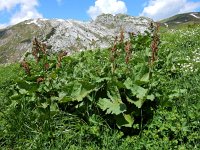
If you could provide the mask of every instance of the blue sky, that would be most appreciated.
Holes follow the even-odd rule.
[[[91,17],[88,15],[87,10],[88,10],[90,6],[94,6],[95,2],[95,0],[63,0],[59,2],[58,0],[48,0],[50,2],[45,4],[45,3],[47,0],[40,0],[40,5],[38,8],[39,11],[43,14],[45,18],[56,18],[71,19],[86,20],[90,20]],[[133,15],[134,16],[138,16],[140,11],[141,13],[143,9],[143,4],[147,1],[145,0],[123,0],[123,2],[125,2],[127,9],[127,14]]]
[[[74,19],[86,21],[90,20],[95,18],[102,13],[108,13],[112,14],[123,13],[134,16],[144,16],[152,18],[155,20],[159,20],[164,18],[169,17],[178,13],[191,12],[195,11],[200,12],[200,0],[0,0],[0,28],[10,25],[12,25],[25,20],[33,18],[45,18],[49,19],[53,18],[68,19]]]

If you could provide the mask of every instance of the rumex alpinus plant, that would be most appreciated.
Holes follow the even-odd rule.
[[[114,44],[108,51],[83,52],[76,56],[66,56],[67,53],[63,52],[58,53],[57,56],[51,56],[47,51],[45,45],[34,39],[32,53],[29,53],[22,63],[22,66],[27,74],[14,86],[15,88],[12,98],[20,100],[23,96],[31,100],[32,110],[39,112],[39,119],[48,120],[59,111],[64,111],[76,114],[85,119],[86,123],[94,115],[100,115],[105,114],[107,116],[104,119],[112,126],[116,124],[119,128],[123,127],[136,128],[137,124],[141,124],[139,130],[142,131],[142,124],[147,123],[151,109],[154,105],[153,101],[156,96],[152,91],[151,87],[152,67],[155,60],[158,49],[158,41],[157,30],[153,30],[153,33],[146,32],[143,34],[135,35],[134,33],[130,33],[130,39],[125,40],[124,30],[121,30],[119,37],[116,37]],[[34,59],[29,61],[25,59],[32,55]],[[149,59],[153,60],[152,61],[150,66]],[[114,116],[111,118],[108,116]]]
[[[152,53],[151,62],[152,64],[155,60],[156,61],[157,54],[158,52],[158,48],[160,40],[158,33],[159,29],[159,25],[160,24],[156,23],[153,33],[153,39],[151,45]]]
[[[71,56],[61,57],[64,54],[59,54],[52,56],[47,54],[48,65],[43,64],[41,60],[37,62],[36,58],[31,54],[25,58],[22,65],[25,71],[23,75],[17,79],[19,69],[17,67],[14,73],[10,67],[0,70],[2,79],[1,96],[5,91],[6,87],[13,83],[12,89],[13,93],[12,100],[4,100],[7,104],[1,105],[0,118],[0,147],[3,149],[110,149],[117,149],[121,150],[128,149],[170,149],[199,149],[199,107],[200,89],[198,85],[200,81],[199,74],[199,62],[200,28],[194,30],[190,29],[174,31],[168,31],[163,35],[159,33],[163,42],[159,45],[160,42],[153,38],[154,26],[152,32],[141,35],[135,35],[131,33],[130,39],[124,39],[124,42],[120,43],[120,37],[115,43],[115,50],[116,54],[114,58],[115,66],[113,71],[112,47],[108,49],[83,52]],[[125,136],[121,137],[123,133],[117,134],[113,133],[116,124],[126,134],[132,133],[137,135],[140,130],[139,136]],[[71,122],[73,119],[71,114],[79,115],[77,121]],[[62,117],[58,117],[60,112],[67,112],[72,113],[69,115],[64,114]],[[11,73],[15,76],[15,80],[9,83]],[[111,126],[102,128],[102,124],[108,124]],[[152,112],[154,104],[158,105]],[[152,54],[156,50],[154,60]],[[153,117],[151,121],[147,121],[152,117],[153,112]],[[189,63],[192,68],[187,67]],[[153,44],[156,40],[158,44]],[[85,123],[80,125],[80,121]],[[37,80],[41,77],[43,80]],[[153,49],[153,45],[157,47]],[[71,130],[71,126],[75,129]]]
[[[149,104],[148,100],[153,101],[156,95],[152,94],[151,84],[152,70],[153,64],[156,60],[156,56],[158,51],[159,41],[158,31],[158,27],[152,26],[152,33],[147,32],[143,35],[136,36],[134,33],[130,33],[130,40],[124,42],[124,34],[122,29],[120,34],[120,38],[116,37],[113,47],[110,48],[111,57],[111,63],[112,77],[111,81],[107,81],[107,90],[108,97],[99,100],[98,104],[103,110],[107,110],[107,114],[114,114],[118,128],[123,126],[128,127],[133,127],[137,123],[141,125],[148,120],[147,114],[150,114],[151,104],[147,109],[145,105],[143,110],[143,104]],[[154,104],[152,101],[152,107]],[[140,130],[143,128],[140,126]],[[140,118],[139,120],[135,118]]]
[[[40,123],[44,122],[48,123],[48,126],[50,126],[50,121],[53,116],[58,112],[59,112],[56,100],[53,100],[52,97],[57,96],[58,92],[56,91],[55,86],[56,82],[55,81],[58,77],[60,71],[62,67],[62,58],[68,54],[64,52],[60,52],[57,57],[51,56],[49,54],[47,50],[46,45],[40,42],[35,38],[33,41],[33,46],[32,51],[31,53],[27,53],[25,59],[21,62],[21,66],[24,70],[26,74],[12,87],[13,94],[11,97],[14,101],[16,106],[23,102],[22,101],[26,100],[26,106],[27,106],[31,107],[29,109],[33,111],[33,113],[37,116],[36,120],[39,120]]]

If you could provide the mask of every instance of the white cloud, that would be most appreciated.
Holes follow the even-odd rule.
[[[59,5],[61,4],[63,0],[56,0]]]
[[[7,25],[8,24],[0,24],[0,29],[5,28]]]
[[[149,1],[146,7],[144,7],[143,12],[139,15],[144,16],[145,16],[155,19],[153,20],[158,20],[169,17],[176,14],[181,13],[190,12],[194,11],[198,8],[200,7],[200,2],[194,2],[186,0],[149,0]]]
[[[114,15],[120,13],[125,13],[127,12],[127,8],[124,2],[120,0],[96,0],[94,6],[90,6],[90,7],[87,12],[92,19],[94,19],[99,15],[103,13],[108,14],[112,14]]]
[[[38,0],[0,0],[0,12],[7,11],[5,12],[11,13],[11,17],[9,22],[4,24],[4,26],[7,25],[12,25],[28,19],[38,18],[42,18],[42,14],[39,13],[36,8],[38,5]],[[12,10],[16,8],[18,5],[20,9],[13,13]]]

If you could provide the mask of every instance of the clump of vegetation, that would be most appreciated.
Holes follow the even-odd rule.
[[[33,43],[32,53],[27,54],[21,65],[25,72],[20,74],[19,77],[13,77],[14,82],[9,82],[8,86],[10,90],[4,94],[7,98],[6,102],[1,103],[4,108],[0,113],[0,146],[6,149],[106,149],[155,149],[159,147],[162,149],[199,149],[199,116],[198,112],[200,108],[199,101],[198,102],[200,89],[197,85],[200,83],[199,70],[199,63],[197,57],[200,34],[191,34],[194,32],[200,32],[199,28],[187,30],[189,35],[184,35],[183,31],[173,31],[159,35],[157,27],[152,26],[152,33],[147,32],[143,35],[136,35],[130,32],[130,39],[125,42],[123,31],[121,31],[120,37],[117,37],[112,47],[107,49],[90,51],[83,52],[68,56],[66,52],[61,52],[55,55],[49,54],[45,45],[35,39]],[[190,39],[186,38],[190,35]],[[186,43],[190,42],[190,46]]]

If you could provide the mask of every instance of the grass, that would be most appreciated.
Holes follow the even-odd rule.
[[[163,94],[158,96],[159,105],[157,109],[153,111],[153,118],[143,128],[140,134],[131,135],[125,134],[119,130],[108,125],[101,115],[92,115],[88,122],[81,118],[66,112],[62,111],[40,125],[36,113],[29,110],[25,99],[22,107],[16,107],[16,102],[9,99],[10,93],[10,87],[23,73],[18,64],[13,64],[0,67],[0,149],[10,150],[11,149],[19,150],[23,149],[38,150],[69,150],[117,150],[135,150],[148,149],[152,150],[157,149],[177,149],[181,150],[190,149],[200,149],[200,125],[199,121],[200,115],[200,86],[200,70],[198,58],[200,51],[200,27],[192,28],[185,28],[178,30],[173,30],[162,32],[161,37],[161,43],[158,56],[159,58],[158,63],[155,69],[162,70],[158,76],[153,79],[157,81],[154,91]]]

